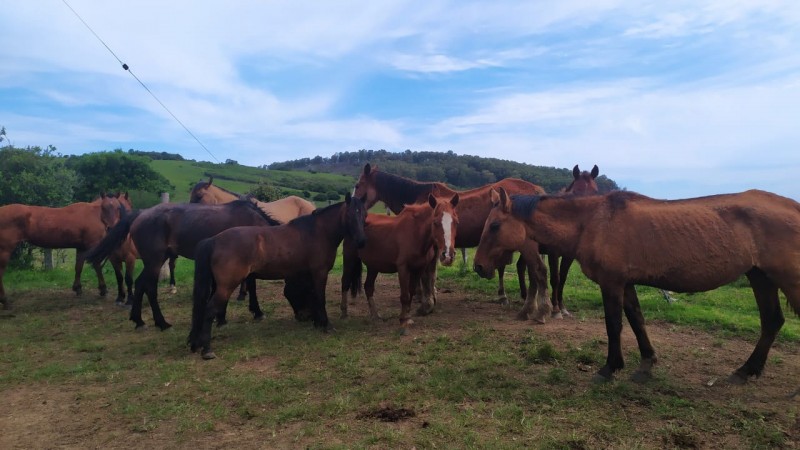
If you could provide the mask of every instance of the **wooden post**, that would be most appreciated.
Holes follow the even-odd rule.
[[[47,271],[52,270],[54,266],[53,262],[53,258],[52,249],[47,248],[43,248],[43,260],[44,270]]]

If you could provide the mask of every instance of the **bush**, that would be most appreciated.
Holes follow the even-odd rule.
[[[329,192],[327,195],[327,199],[333,201],[338,201],[340,198],[340,194],[337,192]]]
[[[314,195],[313,200],[318,201],[324,201],[328,199],[328,198],[327,194],[323,193],[319,193]]]

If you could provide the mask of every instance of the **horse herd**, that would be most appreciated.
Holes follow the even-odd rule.
[[[517,317],[543,323],[546,317],[569,315],[563,303],[563,285],[571,263],[577,259],[585,275],[600,286],[608,338],[607,363],[595,374],[595,381],[609,381],[624,365],[620,341],[623,312],[636,336],[642,361],[631,377],[636,381],[648,380],[657,358],[648,336],[634,285],[645,285],[678,292],[696,292],[714,289],[745,275],[751,284],[760,313],[761,333],[752,355],[728,379],[738,385],[762,373],[770,349],[784,321],[778,291],[782,291],[795,314],[800,314],[800,204],[790,199],[758,190],[680,200],[657,200],[624,190],[599,194],[595,180],[599,172],[596,165],[590,172],[573,169],[573,182],[559,193],[548,195],[537,185],[511,178],[472,190],[456,191],[439,182],[422,183],[384,172],[366,163],[353,191],[344,201],[319,209],[297,196],[263,204],[201,180],[192,190],[189,204],[162,204],[143,210],[132,210],[127,194],[103,195],[93,202],[50,208],[14,204],[0,207],[0,304],[11,307],[1,283],[11,253],[21,240],[43,247],[77,249],[74,291],[81,293],[80,274],[85,259],[97,272],[101,296],[107,291],[100,264],[108,258],[116,272],[119,289],[117,301],[131,303],[130,319],[141,329],[143,296],[147,295],[156,326],[163,330],[171,326],[163,316],[157,298],[157,279],[163,264],[180,256],[195,260],[192,318],[188,344],[206,360],[216,357],[211,347],[212,322],[224,325],[228,300],[237,287],[249,295],[249,309],[256,320],[263,317],[256,295],[255,279],[285,280],[284,293],[298,320],[310,320],[325,332],[333,329],[326,312],[325,289],[340,244],[343,249],[341,317],[348,316],[348,293],[354,297],[362,286],[363,266],[367,267],[363,286],[372,319],[381,318],[373,300],[377,273],[397,273],[400,287],[400,332],[408,333],[414,297],[420,302],[417,315],[432,313],[436,304],[436,264],[451,265],[456,257],[456,248],[477,247],[472,266],[479,277],[491,278],[499,272],[498,296],[507,302],[502,276],[515,251],[520,253],[517,269],[524,304]],[[386,204],[394,216],[366,213],[377,201]],[[131,292],[131,273],[136,256],[144,265]],[[547,255],[553,296],[547,293],[547,270],[540,255]],[[125,291],[120,266],[127,265]]]

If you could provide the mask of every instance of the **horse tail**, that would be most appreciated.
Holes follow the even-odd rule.
[[[195,249],[195,258],[194,281],[192,297],[193,301],[191,330],[188,341],[194,350],[200,337],[205,319],[205,314],[208,302],[214,290],[214,279],[211,264],[211,260],[215,245],[215,240],[211,238],[200,240]]]
[[[117,224],[108,231],[103,239],[86,253],[86,260],[92,264],[104,261],[106,259],[125,242],[129,234],[131,226],[134,221],[140,214],[143,210],[136,210],[123,216]]]

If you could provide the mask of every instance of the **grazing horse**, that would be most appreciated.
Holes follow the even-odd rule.
[[[342,317],[347,317],[347,302],[346,295],[348,288],[354,294],[360,282],[362,261],[367,267],[367,275],[364,287],[372,319],[377,321],[380,317],[373,299],[375,281],[378,273],[398,273],[401,308],[400,320],[403,333],[413,323],[410,318],[411,299],[416,286],[421,283],[423,302],[416,313],[423,315],[433,311],[435,304],[434,286],[437,257],[445,265],[451,265],[455,257],[455,244],[459,227],[459,218],[456,207],[461,203],[457,192],[448,200],[439,199],[432,194],[428,194],[428,204],[418,205],[408,205],[396,216],[387,216],[380,214],[368,214],[365,230],[368,244],[356,250],[351,243],[345,242],[342,283],[342,300],[341,305]]]
[[[637,339],[641,357],[641,364],[632,377],[635,382],[648,380],[657,358],[649,339],[635,288],[637,284],[679,292],[698,292],[710,290],[734,281],[744,274],[750,282],[760,314],[761,334],[753,352],[746,362],[728,377],[730,382],[740,384],[762,373],[770,348],[784,322],[777,291],[782,291],[795,314],[800,312],[800,204],[790,199],[760,190],[671,201],[652,199],[632,192],[618,191],[607,194],[578,197],[541,196],[517,196],[513,200],[500,190],[500,208],[493,212],[500,234],[513,217],[528,223],[527,230],[536,241],[578,261],[584,274],[599,285],[602,295],[608,339],[608,353],[606,363],[595,376],[596,381],[612,380],[614,373],[624,367],[620,341],[623,311]]]
[[[296,196],[290,196],[271,202],[266,202],[256,201],[257,206],[275,220],[281,223],[286,223],[298,217],[312,213],[317,208],[314,204],[306,200]],[[213,184],[213,177],[209,177],[209,181],[199,181],[192,189],[190,193],[190,203],[215,204],[222,204],[237,200],[247,198],[246,197]]]
[[[26,241],[35,246],[47,248],[76,248],[75,276],[72,288],[79,296],[82,292],[81,275],[87,250],[91,248],[101,240],[109,227],[113,226],[120,220],[121,212],[120,202],[114,197],[102,194],[92,202],[81,202],[58,208],[12,204],[0,207],[0,301],[6,309],[10,308],[10,303],[5,294],[2,279],[12,252],[20,242]],[[100,295],[105,296],[107,289],[100,263],[92,264],[98,279]]]
[[[136,280],[130,318],[136,325],[137,330],[145,325],[141,317],[142,300],[145,293],[148,297],[156,326],[163,330],[171,326],[163,317],[157,299],[157,284],[159,271],[166,259],[179,256],[193,259],[196,245],[201,240],[215,235],[224,230],[237,226],[256,226],[279,225],[250,201],[240,200],[220,205],[206,205],[186,203],[165,203],[143,210],[135,211],[125,216],[91,252],[87,257],[90,261],[99,262],[105,259],[116,249],[123,244],[129,233],[143,263],[143,268]],[[257,320],[264,316],[254,295],[251,295],[250,310]],[[299,313],[299,304],[290,299],[296,313]],[[218,318],[224,322],[224,313]]]
[[[314,325],[328,330],[330,325],[325,307],[325,290],[329,271],[333,266],[340,243],[347,236],[361,247],[365,243],[364,224],[366,210],[360,198],[352,198],[348,192],[344,201],[295,219],[284,225],[272,227],[251,226],[231,228],[200,242],[195,252],[195,274],[194,281],[192,326],[188,341],[193,352],[200,348],[203,359],[212,359],[216,355],[210,350],[211,324],[219,309],[223,309],[235,287],[252,274],[259,279],[282,279],[309,272],[313,281],[315,297],[312,307]]]
[[[552,317],[557,319],[571,315],[563,303],[563,292],[569,270],[574,259],[557,254],[554,250],[543,247],[540,252],[547,255],[550,279],[551,291]],[[560,191],[559,195],[583,195],[596,194],[599,190],[595,180],[599,174],[599,168],[595,164],[591,171],[580,171],[579,166],[575,165],[573,169],[573,181],[565,188]],[[525,286],[524,279],[520,276],[520,292],[523,299],[527,299],[527,290]]]
[[[544,194],[544,189],[538,186],[520,179],[508,178],[486,186],[464,191],[456,191],[439,182],[419,182],[381,171],[367,163],[353,191],[356,196],[367,196],[366,206],[370,208],[379,201],[384,202],[393,213],[397,214],[403,209],[404,205],[426,203],[429,194],[448,199],[458,192],[460,199],[457,211],[460,220],[456,245],[459,248],[474,247],[478,245],[485,220],[492,206],[489,195],[491,189],[502,187],[511,194]],[[507,301],[503,278],[506,263],[510,263],[513,253],[509,253],[505,264],[498,265],[497,270],[499,274],[498,296],[501,301]]]

